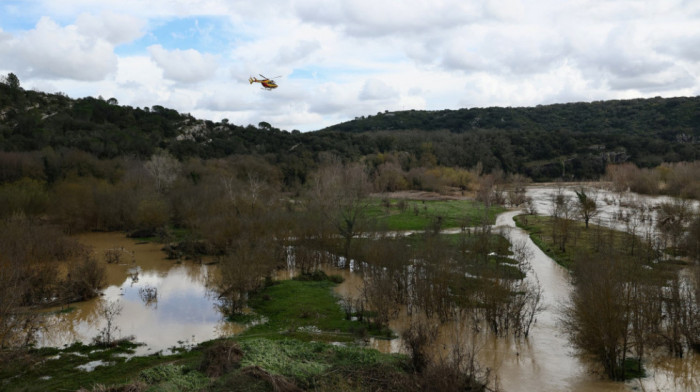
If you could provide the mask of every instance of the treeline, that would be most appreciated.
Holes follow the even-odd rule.
[[[636,193],[652,195],[666,195],[688,199],[700,200],[700,162],[695,162],[683,163],[665,164],[652,168],[639,168],[632,164],[612,165],[607,168],[606,177],[613,185],[616,190],[621,191],[629,190]]]
[[[258,154],[281,169],[285,184],[305,183],[308,174],[318,166],[322,153],[331,153],[346,162],[380,154],[399,155],[405,172],[420,165],[428,168],[432,165],[471,169],[479,163],[486,173],[498,170],[526,175],[537,181],[557,179],[594,179],[604,174],[606,164],[631,162],[641,167],[653,167],[665,162],[692,161],[698,159],[700,148],[700,119],[697,114],[698,98],[662,98],[541,106],[534,108],[496,108],[435,111],[411,111],[384,113],[335,125],[324,130],[304,133],[280,130],[263,121],[256,125],[238,126],[224,120],[219,123],[199,119],[157,105],[142,108],[118,105],[116,98],[84,98],[73,100],[62,94],[49,94],[21,89],[18,79],[16,84],[0,83],[0,151],[37,151],[49,147],[81,150],[102,159],[129,156],[146,159],[161,148],[181,160],[192,158],[209,159],[237,155]]]

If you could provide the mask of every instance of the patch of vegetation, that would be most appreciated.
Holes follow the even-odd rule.
[[[114,347],[106,348],[77,343],[61,350],[54,348],[43,348],[34,350],[6,352],[0,353],[0,390],[9,391],[77,390],[81,388],[90,388],[96,384],[111,385],[120,385],[138,379],[141,372],[154,366],[169,363],[178,363],[187,364],[197,360],[202,355],[199,351],[182,352],[168,356],[157,355],[142,357],[132,357],[127,360],[126,354],[133,354],[134,343],[124,342]],[[78,367],[91,363],[97,366],[91,371],[79,370]]]
[[[624,362],[624,373],[627,380],[646,377],[646,370],[638,359],[634,358],[627,358]]]
[[[552,231],[553,218],[548,216],[519,215],[513,218],[517,226],[528,232],[533,242],[551,258],[564,267],[570,269],[574,267],[576,256],[582,254],[594,254],[599,252],[598,245],[604,239],[612,241],[614,249],[619,250],[620,257],[630,256],[630,249],[635,249],[635,257],[660,273],[667,271],[676,271],[683,264],[678,264],[670,260],[662,262],[653,262],[659,256],[658,251],[648,245],[640,238],[624,232],[592,224],[586,229],[583,222],[570,220],[566,222],[569,237],[568,244],[564,249],[553,240]],[[556,234],[561,237],[562,233]]]
[[[333,283],[339,284],[343,282],[344,278],[340,275],[334,274],[328,275],[322,270],[316,270],[309,273],[304,273],[296,275],[292,280],[305,281],[329,281]]]
[[[462,249],[474,249],[479,241],[483,240],[480,235],[475,234],[471,232],[466,233],[450,234],[442,234],[441,236],[446,239],[449,244]],[[503,256],[512,255],[511,245],[507,238],[500,234],[489,234],[485,249],[483,251],[489,254],[494,253],[497,255]]]
[[[243,333],[242,337],[266,336],[275,339],[286,337],[292,337],[303,340],[350,341],[354,340],[353,331],[360,331],[369,328],[364,324],[357,321],[345,320],[345,314],[338,303],[338,299],[332,292],[332,288],[337,284],[329,280],[286,280],[265,288],[252,296],[249,301],[249,306],[258,314],[266,318],[268,322],[251,327]],[[383,332],[370,329],[367,332],[379,334]]]
[[[149,391],[199,391],[208,386],[211,380],[199,372],[195,371],[183,365],[178,365],[169,363],[152,367],[143,371],[139,375],[140,379],[148,384],[157,386],[149,388]]]
[[[319,378],[330,369],[336,367],[361,367],[381,365],[387,365],[399,372],[405,358],[401,356],[382,354],[375,350],[356,347],[337,346],[319,342],[302,342],[298,340],[286,339],[279,340],[259,339],[248,339],[240,342],[242,349],[245,353],[240,366],[259,366],[271,373],[283,375],[297,380],[302,387],[310,387]]]
[[[551,224],[551,217],[545,216],[523,215],[514,216],[514,220],[517,226],[528,232],[531,239],[545,254],[567,269],[571,268],[573,262],[571,253],[561,252],[554,245],[551,237],[546,234],[549,229],[549,224]],[[584,225],[579,223],[580,226]]]
[[[383,228],[395,231],[424,230],[439,221],[440,228],[474,227],[484,223],[493,224],[497,215],[506,209],[496,206],[487,209],[482,203],[470,200],[439,200],[435,201],[403,200],[391,199],[386,203],[379,199],[371,199],[367,215],[376,220],[377,224]]]

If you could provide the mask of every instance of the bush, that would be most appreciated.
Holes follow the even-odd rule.
[[[210,377],[219,377],[232,370],[239,367],[243,353],[237,343],[229,340],[217,341],[214,345],[207,348],[204,352],[202,361],[200,365],[199,370]]]
[[[105,283],[105,268],[93,257],[86,254],[81,261],[70,265],[65,286],[68,290],[67,295],[68,299],[82,300],[86,300],[97,296],[99,290]]]

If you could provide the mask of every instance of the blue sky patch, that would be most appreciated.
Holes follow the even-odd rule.
[[[26,1],[12,0],[4,0],[0,2],[0,28],[6,32],[13,32],[29,30],[34,28],[40,17],[37,13],[33,11],[35,7],[28,6]]]
[[[204,53],[223,53],[230,50],[237,43],[244,39],[243,35],[232,26],[226,17],[197,16],[178,19],[158,20],[151,20],[144,36],[133,42],[118,46],[115,51],[119,55],[126,55],[144,52],[146,47],[153,45],[160,45],[167,50],[181,50],[194,49]]]

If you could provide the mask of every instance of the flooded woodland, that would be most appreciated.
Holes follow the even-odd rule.
[[[107,264],[106,287],[99,298],[67,305],[71,311],[62,312],[60,308],[51,308],[38,341],[39,346],[64,346],[77,341],[88,343],[104,328],[105,321],[98,310],[102,302],[120,302],[123,308],[114,321],[122,336],[133,336],[139,342],[146,343],[138,351],[143,354],[168,350],[174,347],[193,346],[200,342],[224,336],[234,336],[246,330],[245,324],[228,321],[218,306],[217,297],[208,287],[209,275],[216,273],[217,266],[208,263],[168,259],[161,243],[130,240],[118,232],[105,233],[87,233],[74,236],[77,241],[90,247],[99,259],[110,251],[120,252],[119,262]],[[446,348],[458,340],[475,347],[479,363],[490,370],[491,384],[494,389],[509,391],[555,391],[566,390],[589,391],[621,391],[632,389],[672,391],[697,389],[700,385],[700,363],[697,355],[690,352],[688,358],[676,359],[662,355],[649,361],[647,377],[621,383],[606,381],[591,369],[591,363],[574,352],[559,322],[562,303],[567,300],[572,289],[570,273],[541,251],[529,238],[526,232],[516,227],[512,217],[522,214],[523,210],[514,210],[498,215],[493,230],[504,235],[513,244],[525,244],[529,266],[528,279],[536,278],[542,288],[542,305],[527,339],[476,332],[472,321],[468,318],[452,320],[440,326],[439,334],[431,349],[435,355],[450,355]],[[600,190],[600,197],[618,200],[602,207],[597,222],[610,226],[622,224],[616,217],[625,198],[654,205],[669,200],[626,193],[621,195]],[[362,294],[362,273],[329,263],[320,266],[327,274],[340,274],[344,281],[333,289],[342,298],[359,298]],[[532,186],[527,191],[538,210],[546,213],[552,196],[560,187]],[[392,339],[372,338],[366,340],[365,345],[387,353],[407,353],[401,337]],[[412,319],[402,312],[388,323],[393,331],[406,331]],[[278,270],[276,279],[290,279],[297,273],[292,262],[288,269]],[[154,289],[158,294],[151,300],[143,295],[144,290]],[[573,194],[576,185],[563,189]]]
[[[14,215],[6,229],[17,233],[2,245],[36,266],[24,277],[3,276],[24,295],[11,297],[21,310],[4,316],[3,345],[68,348],[77,344],[111,346],[125,340],[138,343],[128,356],[187,355],[226,337],[245,348],[265,337],[329,343],[331,347],[362,347],[397,356],[418,378],[405,381],[422,390],[433,380],[460,375],[459,390],[554,391],[697,390],[700,386],[700,290],[698,268],[698,202],[670,196],[650,196],[618,189],[611,183],[533,185],[516,176],[507,182],[483,175],[474,190],[414,199],[411,194],[370,194],[372,188],[362,167],[335,163],[320,169],[303,193],[292,197],[273,191],[269,177],[255,176],[248,161],[244,176],[221,176],[227,169],[223,163],[212,164],[197,181],[161,177],[142,200],[110,199],[113,205],[91,204],[92,214],[72,215],[57,206],[52,211],[82,227],[118,228],[122,218],[141,229],[127,237],[124,230],[75,230],[55,243],[29,245],[24,254],[18,239],[30,232],[42,238],[59,238],[54,232],[35,231],[25,216]],[[331,303],[338,315],[328,322],[311,301],[287,325],[273,309],[281,294],[293,302],[308,280],[309,287],[332,287]],[[614,298],[609,329],[618,335],[600,338],[583,326],[588,311],[596,312],[595,296],[586,290],[586,275],[592,282],[611,280],[609,298]],[[601,279],[584,268],[607,255],[625,261]],[[311,379],[278,372],[306,388],[338,384],[323,372]],[[129,184],[99,185],[92,193],[102,197],[145,180],[134,172]],[[63,191],[80,195],[81,184],[66,184]],[[42,251],[58,260],[49,266],[39,260]],[[405,390],[407,384],[386,383],[387,390]],[[166,222],[175,220],[177,229],[164,230]],[[610,362],[604,361],[608,349],[616,354]],[[301,286],[284,286],[292,277]],[[22,279],[39,283],[26,287]]]

